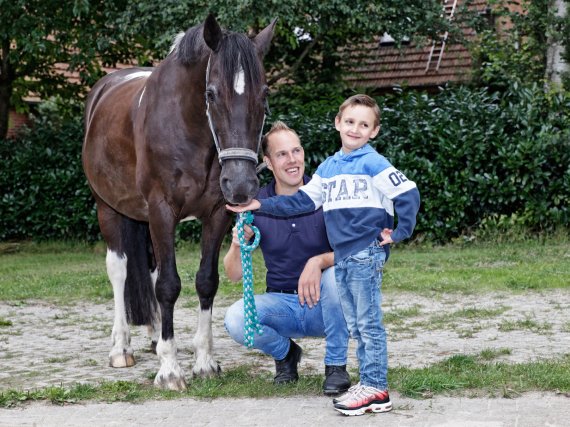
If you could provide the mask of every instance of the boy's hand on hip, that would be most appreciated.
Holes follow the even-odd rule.
[[[387,244],[393,243],[393,241],[391,237],[392,231],[394,230],[385,228],[385,230],[384,228],[380,234],[380,235],[382,239],[380,243],[381,246],[383,246]]]

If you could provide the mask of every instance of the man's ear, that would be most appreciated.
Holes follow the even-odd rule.
[[[273,166],[272,166],[270,158],[268,156],[264,156],[263,158],[263,162],[266,164],[267,168],[268,169],[273,172]]]

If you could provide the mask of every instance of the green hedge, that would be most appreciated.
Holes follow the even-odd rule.
[[[422,201],[416,234],[438,242],[445,242],[462,234],[472,232],[483,224],[487,227],[494,222],[512,222],[532,232],[570,226],[570,96],[564,93],[544,93],[541,87],[513,85],[504,93],[490,93],[487,89],[462,87],[448,88],[435,95],[408,91],[395,91],[393,95],[377,98],[383,109],[382,130],[373,145],[419,185]],[[99,238],[93,201],[81,168],[80,156],[83,133],[80,119],[59,122],[44,117],[34,125],[34,129],[16,140],[0,141],[0,240],[23,239],[74,239],[91,240]],[[322,160],[340,148],[339,138],[333,124],[335,113],[346,94],[328,86],[313,88],[290,88],[281,92],[272,103],[273,113],[266,125],[280,118],[299,132],[304,145],[309,173],[313,172]],[[179,226],[179,237],[196,240],[199,233],[199,223]]]
[[[517,225],[530,231],[548,231],[560,226],[568,227],[570,218],[570,96],[565,93],[546,93],[538,86],[522,87],[514,83],[505,93],[491,93],[484,88],[455,87],[443,89],[437,95],[399,90],[392,95],[377,98],[383,111],[381,132],[372,144],[396,166],[417,183],[423,198],[416,233],[438,242],[443,242],[477,229],[484,220],[488,224],[505,216],[516,218]],[[322,160],[339,149],[340,141],[332,123],[339,103],[318,115],[312,115],[315,106],[308,102],[292,112],[278,116],[300,132],[305,148],[309,170],[313,172]]]
[[[83,132],[81,120],[68,120],[62,123],[56,123],[44,116],[33,125],[33,130],[27,130],[19,138],[0,142],[0,216],[0,240],[32,239],[36,240],[55,239],[70,239],[95,240],[99,235],[94,202],[81,167],[81,147]]]

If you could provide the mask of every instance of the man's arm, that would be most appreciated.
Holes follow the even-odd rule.
[[[237,236],[237,229],[234,225],[232,232],[232,242],[230,247],[223,260],[225,273],[229,280],[233,282],[237,282],[242,279],[243,274],[241,260],[241,254],[239,240]],[[248,225],[244,225],[244,236],[247,242],[253,237],[253,231]]]
[[[300,304],[304,305],[306,302],[311,309],[320,300],[320,290],[322,271],[334,265],[334,252],[328,252],[309,258],[299,279],[298,290],[298,296]]]

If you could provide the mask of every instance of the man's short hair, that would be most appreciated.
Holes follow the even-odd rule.
[[[262,154],[266,156],[268,155],[268,137],[272,134],[282,131],[288,131],[296,135],[299,139],[299,136],[296,131],[287,126],[283,121],[277,120],[272,125],[270,129],[263,137],[261,142]]]
[[[358,94],[350,97],[343,102],[339,108],[337,116],[340,119],[344,110],[348,107],[353,107],[357,105],[361,105],[372,109],[375,115],[375,120],[374,127],[379,126],[381,117],[380,109],[377,103],[374,99],[367,95],[363,94]]]

